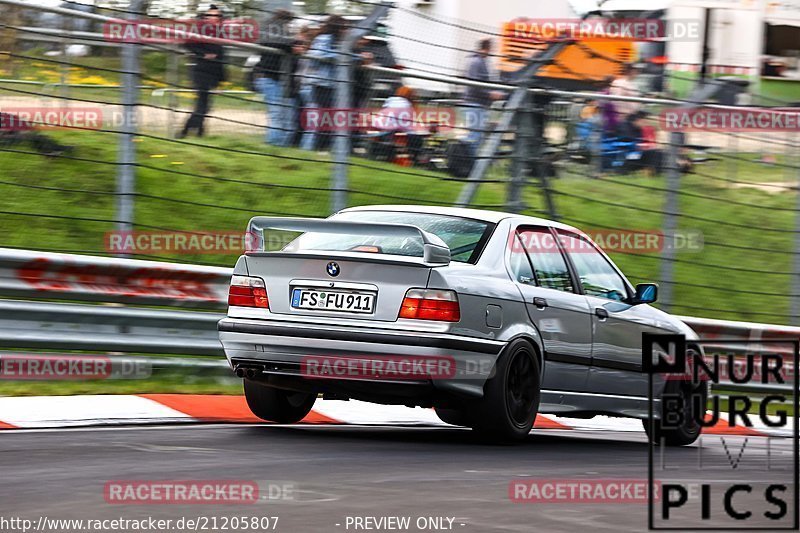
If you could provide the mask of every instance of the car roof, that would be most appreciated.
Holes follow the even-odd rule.
[[[546,219],[535,217],[490,210],[483,210],[467,208],[417,205],[370,205],[347,208],[340,212],[376,211],[405,212],[417,213],[434,214],[473,219],[496,224],[503,220],[512,219],[526,224],[546,226],[575,231],[581,231],[571,226]]]

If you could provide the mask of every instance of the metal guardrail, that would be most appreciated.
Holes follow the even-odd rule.
[[[224,355],[217,336],[216,323],[225,315],[210,310],[223,310],[227,304],[227,290],[233,269],[161,262],[42,252],[0,248],[0,296],[15,299],[0,299],[0,348],[123,352],[171,355]],[[724,340],[739,339],[751,341],[744,349],[758,347],[766,340],[796,340],[800,338],[800,328],[794,327],[678,316],[715,350],[737,352],[743,348],[726,345]],[[774,387],[753,387],[725,385],[725,390],[779,390]],[[191,360],[164,357],[162,364],[188,365]]]
[[[195,311],[181,311],[96,305],[5,300],[0,301],[0,348],[27,348],[57,350],[71,350],[193,355],[224,355],[217,334],[216,324],[225,315]]]

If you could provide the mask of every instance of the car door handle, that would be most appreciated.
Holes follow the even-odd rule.
[[[546,299],[541,297],[537,297],[533,298],[533,300],[534,305],[539,309],[544,309],[548,307],[548,303]]]
[[[609,313],[605,308],[599,307],[595,309],[595,315],[601,319],[601,320],[605,320],[609,317]]]

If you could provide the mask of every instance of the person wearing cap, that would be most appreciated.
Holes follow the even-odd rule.
[[[189,53],[194,57],[195,63],[192,69],[192,83],[196,94],[195,107],[177,138],[184,138],[194,129],[198,137],[202,137],[205,132],[205,119],[211,107],[211,93],[220,83],[226,79],[225,66],[225,51],[222,45],[198,40],[191,40],[184,44]],[[206,24],[222,24],[222,13],[218,7],[212,4],[201,18]]]

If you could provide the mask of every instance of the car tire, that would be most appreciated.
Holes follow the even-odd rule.
[[[524,440],[532,429],[538,410],[540,398],[540,366],[535,348],[527,340],[519,339],[514,341],[505,349],[496,362],[494,376],[488,380],[484,387],[484,398],[476,404],[470,415],[474,422],[473,428],[482,438],[495,442],[512,442]]]
[[[689,381],[672,380],[668,382],[664,390],[664,394],[680,394],[685,407],[683,423],[673,427],[663,428],[661,419],[654,419],[651,427],[650,420],[642,420],[645,431],[650,441],[658,445],[663,444],[667,446],[684,446],[694,443],[699,437],[703,428],[695,419],[693,397],[700,393],[701,399],[698,404],[705,408],[708,396],[708,387],[706,382],[695,384]]]
[[[463,409],[454,409],[434,408],[436,414],[441,421],[454,426],[471,427],[472,424],[468,415]]]
[[[289,424],[299,422],[309,413],[317,398],[316,394],[297,392],[273,388],[251,380],[244,379],[244,392],[248,406],[254,415],[266,421],[285,424]]]

